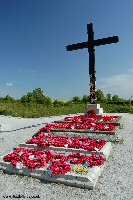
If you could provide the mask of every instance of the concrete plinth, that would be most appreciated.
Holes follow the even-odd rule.
[[[103,108],[100,108],[100,104],[88,104],[86,109],[85,112],[86,115],[89,110],[94,110],[97,116],[98,115],[102,115],[103,113]]]
[[[22,167],[22,169],[16,169],[11,163],[3,161],[3,157],[0,157],[0,169],[1,169],[6,172],[13,174],[25,175],[28,176],[37,178],[43,180],[58,183],[62,183],[66,185],[73,186],[81,188],[94,189],[95,186],[101,173],[103,169],[105,164],[104,164],[100,166],[94,166],[90,168],[89,166],[88,171],[89,172],[82,174],[76,173],[75,171],[69,172],[65,173],[67,174],[55,175],[54,175],[48,172],[50,171],[46,169],[46,167],[35,170],[30,170],[26,167]],[[72,168],[74,169],[76,166],[73,165]]]

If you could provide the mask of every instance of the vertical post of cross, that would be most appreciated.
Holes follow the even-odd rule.
[[[89,61],[89,68],[90,84],[90,103],[92,104],[96,104],[96,90],[95,92],[96,86],[96,75],[95,60],[95,51],[93,41],[94,41],[94,37],[93,24],[91,23],[89,24],[87,24],[87,30],[88,38],[88,42],[89,46],[88,44]]]

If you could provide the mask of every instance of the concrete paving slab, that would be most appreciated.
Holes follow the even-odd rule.
[[[103,169],[105,164],[99,167],[100,166],[93,166],[92,168],[88,168],[88,173],[84,175],[76,173],[77,172],[69,172],[65,174],[57,175],[49,175],[48,170],[46,170],[46,167],[36,170],[31,171],[26,167],[22,167],[22,169],[15,169],[12,165],[12,164],[3,160],[3,156],[1,157],[0,158],[0,169],[1,169],[5,172],[9,172],[15,174],[20,174],[22,175],[34,177],[40,179],[47,181],[58,183],[62,183],[66,185],[73,186],[81,188],[94,189],[94,188]]]

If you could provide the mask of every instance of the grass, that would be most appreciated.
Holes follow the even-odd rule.
[[[133,114],[133,105],[128,104],[130,105],[125,104],[123,105],[111,104],[101,103],[100,105],[103,109],[105,113],[129,113]]]
[[[11,116],[16,117],[33,118],[44,117],[51,116],[55,116],[71,114],[80,113],[84,112],[85,108],[86,108],[86,104],[73,104],[68,106],[50,107],[46,107],[40,104],[25,104],[25,105],[21,103],[2,103],[4,102],[0,103],[0,115]]]
[[[19,102],[0,102],[0,115],[11,116],[15,117],[32,118],[44,117],[53,116],[65,115],[69,114],[84,113],[85,109],[87,108],[87,104],[84,103],[67,105],[63,106],[53,107],[55,106],[47,107],[41,104],[25,104],[25,105]],[[100,104],[104,111],[104,113],[133,113],[133,106],[131,105],[122,105],[110,104],[102,103]]]

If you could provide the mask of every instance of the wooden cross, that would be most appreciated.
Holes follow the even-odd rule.
[[[118,36],[109,37],[95,40],[94,39],[93,24],[91,23],[86,25],[88,26],[87,27],[88,41],[86,42],[79,43],[66,46],[67,51],[71,51],[81,49],[88,48],[89,56],[89,66],[90,84],[90,103],[92,104],[96,104],[96,76],[95,59],[95,51],[94,47],[97,46],[109,44],[113,43],[117,43],[119,40]]]

